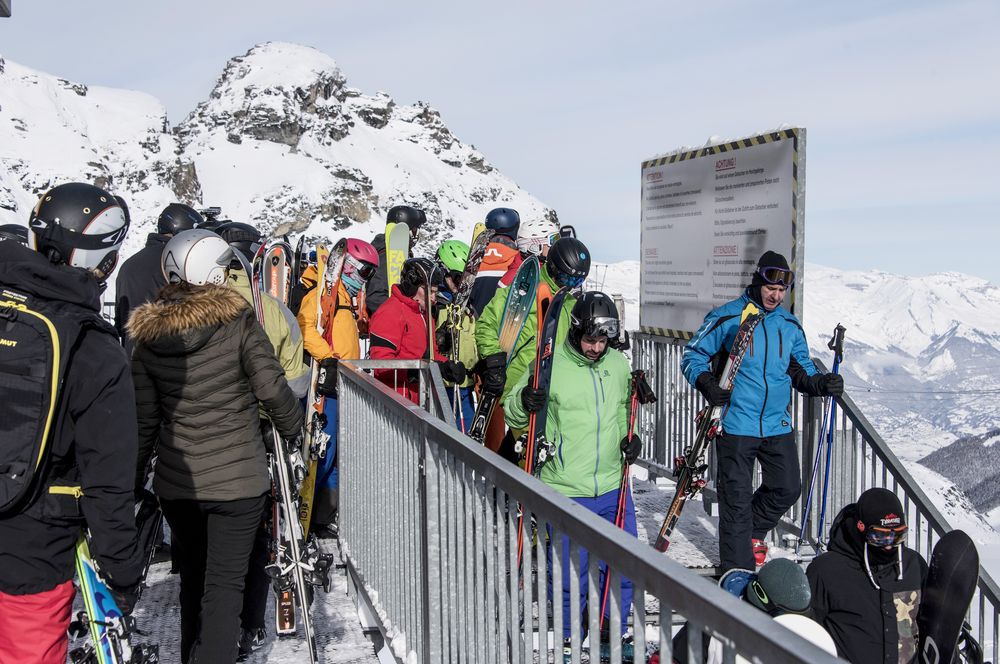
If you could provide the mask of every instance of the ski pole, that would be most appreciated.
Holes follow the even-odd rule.
[[[832,453],[833,437],[836,424],[836,414],[837,408],[836,399],[831,397],[830,422],[827,432],[827,453],[824,477],[824,483],[820,513],[820,518],[817,533],[817,541],[821,540],[824,526],[830,475],[832,463]],[[834,353],[833,374],[838,375],[843,355],[843,342],[846,329],[838,324],[834,331],[834,335],[828,346]]]
[[[823,397],[823,411],[821,428],[817,440],[817,447],[811,474],[810,480],[806,501],[803,507],[802,520],[798,540],[796,544],[796,554],[798,554],[801,543],[805,537],[807,524],[815,485],[824,446],[826,439],[826,433],[828,422],[830,399],[829,397]]]
[[[630,443],[634,435],[634,426],[637,418],[639,403],[646,404],[656,402],[656,397],[645,378],[645,371],[636,369],[632,374],[632,385],[630,403],[628,427],[628,436]],[[619,493],[614,524],[618,528],[624,530],[627,497],[630,491],[630,464],[623,458],[623,465],[622,474],[619,486]],[[603,586],[600,619],[600,628],[603,630],[610,586],[610,570],[606,569]]]

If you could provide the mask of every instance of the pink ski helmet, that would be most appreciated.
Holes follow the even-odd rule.
[[[379,261],[378,253],[370,243],[354,238],[348,238],[341,279],[351,296],[357,296],[378,267]]]

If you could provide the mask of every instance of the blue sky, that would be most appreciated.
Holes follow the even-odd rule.
[[[712,136],[736,138],[787,123],[807,128],[806,260],[843,268],[884,270],[916,275],[952,269],[1000,281],[1000,182],[995,161],[1000,150],[1000,44],[994,33],[1000,22],[999,2],[634,2],[606,3],[573,1],[479,3],[344,1],[101,2],[14,0],[14,18],[0,21],[0,55],[22,64],[85,83],[143,90],[165,103],[171,122],[179,122],[210,90],[227,59],[262,41],[279,40],[311,45],[335,57],[351,84],[367,92],[384,90],[400,102],[429,101],[461,140],[475,144],[501,170],[557,211],[610,260],[638,258],[639,168],[642,159],[683,146],[699,146]]]

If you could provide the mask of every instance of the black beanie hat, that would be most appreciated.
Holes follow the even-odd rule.
[[[863,532],[872,527],[879,527],[891,529],[906,525],[906,517],[899,499],[893,492],[883,488],[872,488],[862,493],[857,502],[858,522],[857,526],[859,531]]]
[[[761,286],[766,284],[760,274],[760,268],[776,268],[784,270],[791,270],[785,257],[776,252],[768,250],[761,255],[757,264],[757,269],[753,272],[751,286]]]
[[[803,613],[810,607],[811,593],[808,580],[802,568],[791,559],[783,558],[774,558],[760,568],[756,579],[749,584],[746,590],[746,599],[754,606],[773,615],[781,613]]]

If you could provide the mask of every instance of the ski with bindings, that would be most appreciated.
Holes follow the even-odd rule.
[[[288,304],[292,283],[292,270],[291,263],[292,251],[290,245],[280,239],[268,243],[265,249],[263,257],[263,285],[264,291],[284,304]]]
[[[385,240],[386,244],[386,263],[387,279],[390,290],[392,286],[399,283],[402,267],[409,256],[410,242],[410,230],[408,224],[393,224],[391,228],[387,225]]]
[[[569,291],[565,288],[560,290],[553,296],[545,289],[537,289],[536,304],[538,315],[537,345],[531,383],[532,387],[538,390],[549,391],[559,321],[564,300]],[[554,445],[545,438],[548,405],[547,401],[538,411],[530,413],[527,431],[519,439],[515,444],[515,452],[522,458],[524,471],[536,476],[554,452]],[[520,563],[523,541],[523,509],[518,516],[518,560]]]
[[[680,516],[685,503],[699,493],[706,484],[703,476],[708,467],[706,457],[709,445],[722,432],[721,421],[723,407],[706,406],[696,415],[697,433],[694,443],[675,459],[673,473],[676,480],[675,494],[658,533],[654,546],[657,551],[666,552],[670,543],[669,538]],[[763,314],[751,303],[746,306],[741,315],[741,322],[736,334],[719,383],[721,389],[731,389],[746,351],[750,346],[754,331],[763,318]]]
[[[629,412],[627,434],[630,440],[633,436],[639,410],[639,405],[645,405],[657,402],[657,397],[645,378],[645,371],[639,369],[633,371],[630,389],[629,406]],[[627,498],[631,490],[630,481],[630,464],[623,458],[622,474],[619,486],[618,502],[616,507],[615,526],[624,530]],[[610,587],[609,576],[605,575],[603,586],[600,620],[600,625],[603,630]]]
[[[308,469],[300,491],[299,517],[302,529],[307,537],[309,533],[319,459],[325,457],[329,436],[324,430],[327,422],[324,412],[325,397],[316,389],[325,382],[320,363],[313,358],[310,388],[307,403],[311,404],[311,409],[307,414],[307,430],[304,437],[302,453],[307,462]],[[324,329],[323,324],[324,316],[323,305],[324,299],[329,299],[332,293],[335,302],[338,295],[342,270],[346,256],[347,240],[340,240],[325,261],[319,258],[321,247],[317,247],[319,271],[317,278],[316,319],[317,331],[332,346],[332,327],[333,315],[330,316],[330,329]]]
[[[954,530],[945,534],[934,546],[929,563],[928,576],[924,586],[917,616],[919,635],[918,661],[922,664],[951,664],[963,629],[964,618],[977,587],[979,575],[979,556],[974,543],[968,535],[960,530]]]
[[[536,298],[540,277],[540,266],[537,257],[531,256],[523,262],[508,290],[499,330],[499,345],[502,352],[506,353],[508,365],[512,357],[512,353]],[[480,443],[484,443],[488,426],[499,399],[498,396],[483,394],[479,400],[468,435]],[[542,313],[538,314],[538,320],[542,321]]]
[[[79,612],[69,626],[69,634],[75,638],[81,638],[89,634],[90,642],[83,646],[72,650],[69,654],[71,664],[158,664],[158,646],[145,644],[132,646],[131,641],[132,634],[137,633],[134,617],[123,615],[115,602],[107,585],[103,580],[90,553],[88,533],[84,530],[76,544],[76,567],[78,582],[84,605],[84,611]]]
[[[463,310],[468,306],[476,276],[489,244],[494,236],[493,231],[484,228],[475,238],[470,248],[469,257],[457,288],[454,299],[455,305]]]

